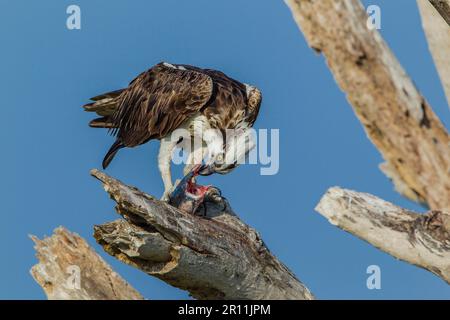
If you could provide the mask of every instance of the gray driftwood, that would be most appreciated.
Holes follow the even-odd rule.
[[[203,299],[313,299],[312,294],[285,265],[272,255],[257,232],[242,222],[232,211],[227,201],[222,198],[208,199],[207,211],[201,216],[186,213],[156,199],[97,170],[93,170],[91,174],[102,182],[106,191],[117,204],[116,210],[125,220],[121,219],[95,227],[94,236],[107,252],[118,259],[166,282],[174,286],[188,291],[194,298]]]
[[[89,246],[85,240],[78,235],[70,232],[62,226],[54,230],[54,234],[41,240],[33,236],[32,239],[35,243],[35,247],[39,263],[33,266],[31,270],[32,276],[43,289],[50,300],[140,300],[144,298],[125,281]]]
[[[420,214],[401,208],[372,195],[334,187],[329,189],[317,205],[316,210],[325,217],[334,225],[370,243],[381,250],[388,253],[397,258],[430,271],[437,275],[450,284],[450,213],[436,210],[424,214]]]

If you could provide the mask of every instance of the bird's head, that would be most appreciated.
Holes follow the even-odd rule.
[[[199,175],[207,176],[213,174],[213,173],[226,174],[228,173],[238,166],[237,160],[230,163],[227,161],[228,159],[226,152],[220,152],[213,156],[203,165],[199,171]]]
[[[199,172],[200,175],[210,175],[213,173],[226,174],[232,171],[240,164],[244,162],[246,156],[255,146],[255,140],[254,136],[250,130],[238,130],[235,134],[228,138],[228,142],[220,151],[212,153]]]

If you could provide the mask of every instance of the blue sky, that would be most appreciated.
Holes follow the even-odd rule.
[[[94,241],[92,225],[117,219],[113,204],[97,181],[89,176],[90,168],[100,168],[102,158],[113,140],[105,131],[91,129],[86,125],[93,115],[82,112],[81,106],[92,96],[124,86],[140,72],[163,60],[219,69],[241,81],[257,85],[264,93],[264,102],[255,128],[280,128],[280,172],[273,176],[260,176],[258,166],[241,166],[229,175],[203,178],[201,182],[212,183],[220,187],[242,219],[259,231],[272,251],[321,299],[378,299],[405,298],[450,299],[450,287],[431,273],[397,260],[333,226],[313,210],[326,189],[335,185],[371,193],[401,206],[422,212],[424,209],[401,197],[377,167],[382,159],[368,139],[321,57],[308,48],[283,1],[268,0],[118,1],[82,0],[12,1],[0,0],[0,85],[3,101],[0,110],[2,146],[0,195],[2,199],[0,233],[3,257],[0,266],[0,299],[44,299],[45,295],[29,274],[29,269],[36,261],[32,243],[27,234],[49,235],[55,227],[62,225],[82,235],[117,271],[146,297],[152,299],[175,299],[188,297],[186,293],[108,257]],[[380,1],[372,0],[364,4],[378,4],[382,11],[382,34],[405,68],[448,128],[450,123],[448,107],[426,44],[415,0]],[[121,151],[106,172],[159,197],[163,190],[156,164],[158,142],[153,142],[138,148]],[[373,264],[379,265],[382,273],[382,290],[368,290],[366,286],[366,267]],[[66,7],[71,4],[79,5],[82,12],[82,30],[66,29]]]

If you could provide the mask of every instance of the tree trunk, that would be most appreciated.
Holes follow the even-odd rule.
[[[429,0],[429,1],[435,8],[450,27],[450,0]]]
[[[317,51],[323,53],[338,84],[345,93],[356,114],[363,125],[369,137],[381,153],[386,161],[380,168],[392,179],[398,191],[407,197],[418,202],[423,202],[433,209],[450,210],[450,138],[445,128],[424,98],[420,94],[378,32],[367,27],[367,16],[363,7],[358,0],[323,0],[319,1],[303,0],[287,0],[296,21],[303,32],[309,45]]]
[[[418,5],[422,21],[423,28],[426,36],[430,51],[432,56],[447,98],[447,101],[450,107],[450,26],[443,20],[439,14],[431,5],[427,0],[417,0]]]

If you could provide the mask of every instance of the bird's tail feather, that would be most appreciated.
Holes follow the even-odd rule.
[[[116,128],[116,126],[110,116],[104,116],[106,117],[102,117],[94,119],[89,122],[89,126],[95,128],[106,128],[111,129]]]
[[[91,102],[83,106],[84,110],[90,112],[96,112],[98,115],[103,116],[110,115],[114,113],[118,106],[117,105],[118,99],[117,99],[124,90],[125,89],[121,89],[102,94],[91,98]]]
[[[116,140],[110,148],[104,158],[102,164],[103,169],[106,169],[117,153],[117,152],[125,146],[121,141],[117,140]]]
[[[114,114],[118,107],[119,97],[124,90],[124,89],[114,91],[110,92],[94,97],[90,99],[92,102],[85,105],[83,107],[85,111],[97,113],[100,117],[91,121],[89,124],[91,127],[102,128],[115,128],[112,118]]]

